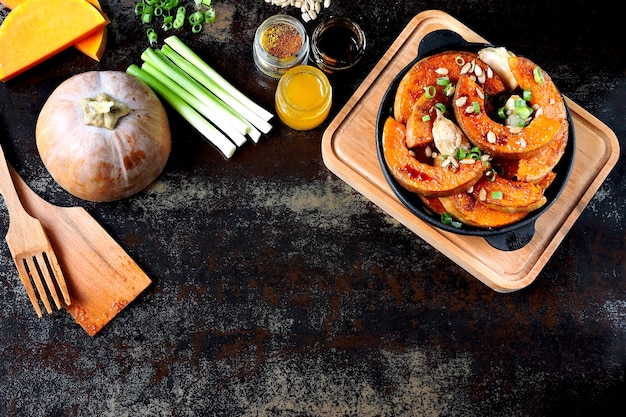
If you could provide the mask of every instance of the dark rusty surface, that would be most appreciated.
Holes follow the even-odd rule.
[[[261,143],[248,145],[227,161],[176,114],[170,111],[174,143],[169,163],[157,182],[139,195],[114,203],[91,203],[72,198],[54,183],[40,161],[33,138],[38,111],[55,86],[72,74],[95,69],[127,69],[148,45],[143,28],[134,15],[132,1],[102,1],[110,20],[108,48],[100,65],[70,49],[0,87],[0,140],[8,157],[31,187],[53,204],[84,206],[148,273],[155,283],[92,339],[63,311],[38,320],[21,287],[6,246],[0,253],[0,416],[496,416],[616,415],[611,406],[621,408],[626,390],[626,313],[623,150],[626,146],[626,71],[623,22],[607,2],[544,2],[540,5],[494,1],[334,2],[327,14],[347,15],[360,22],[370,42],[365,58],[350,76],[334,80],[335,98],[331,117],[336,114],[415,13],[440,7],[492,42],[532,58],[549,72],[562,92],[612,128],[620,140],[623,156],[533,284],[513,294],[497,294],[413,234],[327,170],[321,158],[320,141],[325,125],[309,132],[297,132],[279,125]],[[264,19],[281,10],[260,0],[243,2],[214,0],[218,18],[201,37],[181,33],[214,67],[265,107],[272,108],[275,84],[254,68],[251,52],[254,30]],[[1,223],[4,234],[9,221],[2,202]]]

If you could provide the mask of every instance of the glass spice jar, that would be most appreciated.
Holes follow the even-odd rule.
[[[327,77],[322,71],[315,67],[307,65],[300,65],[289,70],[282,76],[278,84],[275,95],[275,103],[277,115],[283,123],[295,130],[310,130],[320,125],[328,116],[332,102],[332,88]]]
[[[303,24],[294,17],[287,15],[274,15],[263,22],[256,30],[253,46],[254,61],[258,68],[268,76],[278,79],[289,69],[307,62],[309,55],[309,39]]]
[[[314,30],[311,37],[311,51],[312,59],[319,68],[328,73],[333,73],[351,68],[359,62],[365,52],[366,46],[366,39],[365,34],[359,25],[353,20],[347,17],[335,16],[321,22]]]

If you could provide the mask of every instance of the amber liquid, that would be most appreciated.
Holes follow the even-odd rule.
[[[341,25],[333,25],[325,29],[320,35],[318,42],[318,48],[321,53],[324,60],[329,64],[333,66],[343,66],[351,64],[357,59],[360,51],[357,35],[350,29]]]

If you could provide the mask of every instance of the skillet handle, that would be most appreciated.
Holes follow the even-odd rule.
[[[503,233],[485,237],[484,239],[493,247],[499,250],[506,251],[511,251],[523,248],[525,246],[532,240],[535,232],[535,221],[532,221],[518,228]]]
[[[452,30],[444,29],[440,29],[431,32],[425,35],[419,44],[417,53],[419,57],[427,56],[445,49],[453,49],[457,46],[467,45],[468,43],[462,36]]]

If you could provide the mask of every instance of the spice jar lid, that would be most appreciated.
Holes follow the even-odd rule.
[[[311,52],[313,60],[319,68],[328,73],[333,73],[351,68],[358,63],[364,54],[366,49],[366,39],[365,34],[359,25],[353,20],[347,17],[335,16],[321,22],[314,30],[311,37]]]
[[[292,16],[279,14],[267,19],[257,28],[253,45],[254,61],[258,68],[268,76],[278,79],[289,69],[307,62],[309,57],[309,39],[306,31],[302,23]]]

